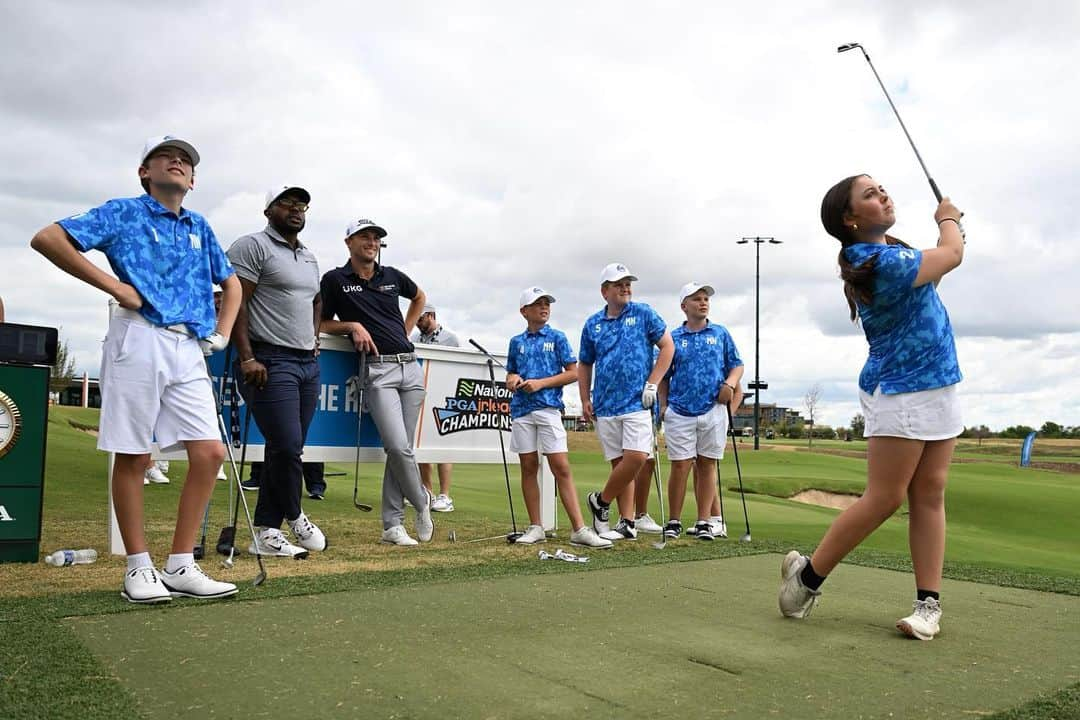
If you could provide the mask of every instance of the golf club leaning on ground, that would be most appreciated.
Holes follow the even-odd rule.
[[[243,503],[245,515],[251,536],[259,569],[258,573],[252,581],[253,586],[260,586],[266,579],[267,575],[259,548],[255,531],[249,508],[241,484],[242,480],[236,464],[232,446],[224,420],[219,411],[217,416],[221,437],[225,445],[237,490],[239,501],[236,507]],[[243,453],[246,454],[248,429],[252,412],[249,404],[246,410]],[[234,514],[234,541],[228,557],[222,564],[226,567],[232,568],[235,551],[235,532],[236,518]],[[207,358],[207,368],[209,373],[209,362]],[[229,372],[227,367],[224,372]]]
[[[746,531],[744,535],[740,537],[740,542],[750,542],[752,538],[750,530],[746,500],[738,454],[736,437],[734,431],[734,424],[733,417],[730,405],[725,405],[727,411],[729,422],[729,434],[731,438],[737,474],[742,502]],[[719,485],[719,472],[718,474],[718,487]]]
[[[231,344],[226,347],[224,354],[224,362],[223,366],[225,370],[220,377],[218,385],[218,391],[215,399],[216,411],[217,415],[221,417],[224,401],[225,378],[226,378],[232,351],[232,346]],[[211,506],[212,501],[208,501],[204,512],[204,516],[201,531],[201,537],[200,542],[193,548],[193,555],[196,560],[204,559]]]
[[[361,446],[361,431],[363,412],[364,389],[367,378],[367,358],[365,353],[358,351],[358,370],[354,390],[357,406],[356,449],[354,468],[354,484],[353,503],[356,508],[364,512],[371,512],[374,508],[369,504],[358,502],[359,473]]]
[[[667,519],[665,515],[664,497],[662,479],[660,468],[660,457],[658,440],[659,428],[659,422],[652,422],[653,472],[657,493],[657,497],[660,509],[660,525],[663,529],[666,525]],[[667,542],[666,535],[661,530],[660,538],[652,543],[652,547],[656,549],[665,549]]]
[[[506,542],[510,544],[515,543],[524,533],[517,531],[516,520],[513,503],[505,446],[501,427],[496,427],[498,434],[507,492],[512,525],[512,532],[506,536]],[[473,339],[468,341],[487,357],[487,363],[493,397],[496,397],[496,383],[494,373],[494,366],[497,362],[493,356]],[[500,367],[506,370],[505,366],[499,363]]]
[[[837,47],[837,53],[843,53],[855,49],[859,50],[863,55],[871,69],[906,137],[928,181],[936,200],[940,203],[944,199],[935,181],[931,176],[900,115],[880,76],[877,72],[865,48],[858,43],[849,43]],[[966,235],[962,227],[959,223],[962,237]]]

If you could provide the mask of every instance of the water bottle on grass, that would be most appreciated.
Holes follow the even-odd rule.
[[[83,549],[79,550],[59,550],[45,557],[45,562],[52,566],[64,566],[80,564],[90,564],[95,562],[97,558],[97,551],[93,549]]]

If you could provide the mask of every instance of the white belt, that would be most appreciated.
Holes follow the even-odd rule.
[[[155,325],[149,321],[137,311],[118,306],[114,311],[115,316],[120,317],[138,322],[147,326],[159,328],[190,337],[195,338],[195,334],[184,324],[176,324],[165,326],[159,326]]]

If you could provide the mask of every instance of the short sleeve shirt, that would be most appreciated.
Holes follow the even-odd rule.
[[[664,335],[666,328],[662,318],[648,304],[629,302],[617,318],[608,317],[606,307],[590,317],[582,329],[579,356],[581,362],[593,366],[592,401],[596,416],[611,417],[644,410],[641,400],[642,390],[652,369],[652,348]]]
[[[708,322],[701,331],[691,331],[684,324],[671,332],[675,353],[667,376],[669,381],[668,406],[677,414],[690,417],[703,415],[712,409],[721,385],[733,369],[743,364],[733,340],[725,327]]]
[[[83,252],[96,249],[104,253],[116,277],[137,290],[144,302],[139,312],[147,321],[156,326],[185,325],[198,337],[205,338],[214,331],[216,320],[213,297],[213,285],[222,283],[235,273],[206,220],[200,215],[182,208],[178,216],[148,194],[135,198],[114,199],[83,213],[58,221],[77,249]]]
[[[376,264],[374,274],[370,280],[363,279],[353,271],[351,261],[342,266],[328,271],[321,280],[322,306],[322,319],[329,320],[335,318],[348,322],[359,322],[368,330],[380,354],[395,354],[412,352],[415,348],[406,335],[403,316],[399,304],[399,298],[414,299],[418,292],[418,287],[406,274],[391,267]]]
[[[264,231],[241,237],[226,252],[240,278],[255,283],[255,289],[247,305],[248,334],[251,340],[295,349],[312,350],[315,345],[315,329],[313,311],[313,301],[320,293],[320,276],[316,257],[305,245],[298,244],[295,251],[278,232],[268,226]]]
[[[546,378],[562,373],[568,365],[576,362],[576,358],[563,332],[546,325],[534,333],[526,331],[510,339],[506,368],[509,373],[517,374],[526,380]],[[543,408],[564,409],[561,387],[550,387],[533,393],[515,392],[511,398],[511,418],[517,418]]]
[[[424,334],[417,328],[415,328],[409,339],[414,343],[432,345],[438,345],[446,347],[461,347],[461,343],[456,333],[443,327],[444,326],[438,325],[433,333],[429,334]]]
[[[872,301],[868,306],[858,302],[857,309],[869,346],[869,354],[859,378],[860,389],[871,394],[880,386],[884,394],[896,394],[939,388],[957,383],[962,379],[949,317],[933,283],[912,287],[921,263],[922,251],[901,246],[860,243],[844,248],[845,257],[856,267],[876,256]]]

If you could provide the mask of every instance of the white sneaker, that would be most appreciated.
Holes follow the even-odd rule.
[[[144,483],[143,481],[144,486],[149,485],[150,483],[149,479],[144,475]]]
[[[652,519],[650,515],[646,513],[638,517],[635,521],[636,529],[640,532],[650,534],[660,534],[663,532],[663,528]]]
[[[156,465],[151,465],[145,474],[145,479],[149,480],[149,482],[157,484],[168,484],[170,481],[168,477],[164,475]]]
[[[167,571],[161,571],[162,582],[173,597],[186,597],[202,599],[209,599],[222,598],[234,595],[238,592],[237,586],[233,584],[214,580],[207,576],[196,562],[178,569],[174,574]]]
[[[821,593],[820,590],[811,590],[803,585],[800,576],[801,572],[809,560],[796,550],[792,550],[783,559],[781,572],[782,580],[778,595],[778,602],[781,613],[786,617],[803,618],[809,615]]]
[[[712,527],[712,533],[714,537],[727,538],[728,534],[726,523],[722,516],[714,516],[709,519],[709,521]]]
[[[447,494],[439,494],[434,500],[431,505],[431,510],[435,512],[454,512],[454,507],[452,499]]]
[[[601,506],[599,500],[602,493],[596,492],[591,492],[587,494],[587,506],[590,511],[592,518],[592,528],[601,538],[605,538],[611,530],[609,525],[610,509],[610,505],[606,507]]]
[[[249,554],[256,554],[273,557],[288,557],[298,559],[307,558],[309,554],[308,550],[290,543],[280,529],[268,527],[260,529],[257,535],[258,551],[255,543],[250,544],[248,550]]]
[[[587,526],[584,526],[578,530],[573,532],[570,537],[570,545],[598,548],[611,548],[614,544],[609,540],[599,537],[593,529]]]
[[[940,631],[939,624],[942,612],[939,601],[933,598],[928,598],[922,601],[916,600],[913,604],[913,613],[908,616],[897,621],[896,626],[899,630],[910,637],[926,641],[932,640]]]
[[[433,498],[430,492],[424,489],[427,498],[427,502],[424,507],[417,510],[415,525],[415,531],[420,542],[430,542],[433,536],[434,530],[434,526],[432,516],[432,507]]]
[[[326,549],[327,545],[327,541],[323,532],[313,523],[309,519],[303,512],[294,521],[288,521],[289,526],[293,534],[298,541],[298,545],[310,551],[322,551]]]
[[[695,531],[693,535],[696,539],[704,541],[714,541],[713,526],[709,521],[697,521],[694,527]]]
[[[224,465],[220,465],[216,478],[218,480],[228,480],[227,476],[225,472]]]
[[[401,546],[414,546],[419,544],[418,541],[409,536],[404,527],[399,524],[383,531],[381,537],[380,542],[386,544],[391,544]]]
[[[517,544],[533,544],[546,542],[546,535],[544,529],[539,525],[529,525],[525,532],[516,541]]]
[[[167,602],[172,599],[169,590],[165,588],[157,571],[153,566],[143,566],[129,571],[125,577],[121,597],[132,603],[144,603],[149,604]]]

